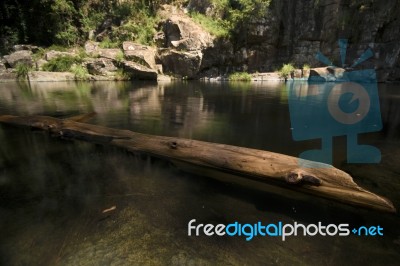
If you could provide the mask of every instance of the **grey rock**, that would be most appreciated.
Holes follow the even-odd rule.
[[[171,82],[172,80],[173,79],[169,76],[165,75],[158,75],[157,77],[157,81],[160,82]]]
[[[49,61],[55,58],[66,56],[73,57],[77,55],[74,53],[68,52],[64,52],[52,50],[51,50],[47,52],[46,51],[45,58],[48,62]]]
[[[157,52],[155,48],[131,42],[123,42],[123,47],[125,59],[134,61],[147,67],[152,69],[157,70],[156,62],[155,60],[156,54]]]
[[[98,54],[99,44],[98,42],[91,41],[87,41],[84,46],[85,51],[88,55],[93,56],[97,56]]]
[[[7,65],[13,68],[19,63],[28,64],[26,65],[32,66],[33,61],[32,58],[32,52],[28,50],[22,50],[13,53],[9,55],[4,56],[4,58],[6,62],[6,67]]]
[[[38,71],[42,70],[43,66],[49,61],[47,61],[43,59],[40,59],[36,61],[35,64],[36,70],[40,70]]]
[[[302,71],[302,75],[303,79],[309,79],[310,75],[310,69],[303,69]]]
[[[88,79],[91,81],[112,81],[117,80],[116,76],[114,75],[112,74],[114,73],[108,73],[110,74],[106,76],[102,75],[89,75]]]
[[[138,63],[130,61],[125,61],[121,64],[123,64],[124,70],[132,79],[147,80],[157,80],[157,71],[153,69],[144,66]]]
[[[398,20],[398,0],[379,1],[373,4],[369,3],[345,5],[340,0],[320,1],[299,1],[283,0],[273,2],[263,16],[251,18],[235,37],[235,50],[232,57],[232,50],[226,49],[214,49],[215,43],[209,44],[207,37],[203,39],[194,27],[190,28],[190,24],[180,12],[170,7],[165,7],[163,21],[160,28],[164,32],[165,38],[160,38],[163,47],[187,51],[200,49],[203,54],[201,69],[230,65],[230,71],[235,69],[240,70],[247,66],[249,72],[267,72],[279,68],[285,63],[292,63],[299,66],[307,64],[313,67],[326,66],[316,59],[315,55],[320,51],[338,67],[348,67],[368,49],[373,50],[373,56],[359,65],[359,69],[376,69],[377,76],[379,81],[400,81],[400,20]],[[186,9],[214,17],[219,15],[213,11],[212,1],[190,0]],[[349,41],[345,62],[342,66],[337,36],[345,36]],[[307,77],[307,73],[303,73],[303,78]],[[333,78],[327,75],[328,80]],[[206,40],[203,44],[200,40]]]
[[[101,57],[110,59],[115,60],[117,60],[119,56],[123,55],[121,50],[116,48],[114,50],[114,48],[112,49],[98,49],[98,55]]]
[[[85,65],[88,70],[89,74],[96,75],[101,75],[103,76],[112,75],[114,74],[110,72],[116,72],[118,68],[114,65],[113,60],[106,58],[99,58],[95,59],[92,59],[88,61],[85,62]]]
[[[300,69],[295,69],[293,72],[293,78],[299,79],[302,78],[302,70]]]
[[[153,40],[159,48],[160,47],[166,47],[166,37],[164,33],[165,32],[160,31],[158,32],[154,35]]]
[[[180,76],[181,77],[191,78],[195,78],[199,73],[202,59],[202,54],[200,51],[190,52],[185,52],[173,50],[165,50],[160,55],[160,60],[162,63],[164,72]]]
[[[182,50],[191,51],[203,49],[213,45],[214,37],[191,19],[187,14],[180,10],[174,10],[174,8],[170,6],[165,5],[163,10],[159,14],[165,19],[160,23],[160,27],[164,33],[165,37],[165,47],[169,47]]]
[[[347,70],[343,68],[335,67],[321,67],[319,68],[314,68],[310,69],[310,72],[308,80],[312,81],[323,82],[332,82],[339,81],[343,82],[348,81],[373,82],[377,81],[376,80],[376,76],[374,71],[372,71],[370,76],[365,76],[369,72],[364,72],[358,76],[357,73],[351,73],[354,70]],[[351,78],[349,75],[351,74]]]
[[[32,82],[36,81],[37,82],[49,82],[64,81],[68,81],[75,80],[75,75],[69,72],[57,72],[37,71],[32,71],[28,73],[29,79],[29,81]]]
[[[163,73],[163,68],[162,64],[156,64],[156,69],[159,74],[163,74],[164,72]]]
[[[252,76],[252,80],[255,81],[269,81],[280,82],[284,81],[284,77],[283,79],[279,74],[280,73],[272,72],[264,72],[266,73],[261,73],[253,74]]]
[[[88,34],[88,39],[90,40],[94,40],[95,38],[95,30],[90,30]]]

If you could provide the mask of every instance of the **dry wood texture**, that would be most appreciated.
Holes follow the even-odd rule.
[[[52,135],[64,138],[81,140],[106,145],[113,145],[134,152],[143,153],[170,161],[178,165],[183,164],[196,167],[185,167],[199,174],[212,172],[214,176],[219,173],[242,177],[243,183],[247,180],[302,192],[352,205],[388,212],[397,212],[392,203],[386,198],[379,196],[360,187],[355,183],[350,175],[334,167],[321,167],[321,164],[313,162],[305,162],[308,167],[300,167],[298,158],[281,154],[253,149],[179,138],[149,135],[78,122],[84,121],[93,115],[93,114],[77,116],[69,119],[60,119],[43,116],[22,116],[0,115],[0,122],[13,125],[26,126],[47,131]],[[197,171],[192,169],[207,169],[207,171]]]

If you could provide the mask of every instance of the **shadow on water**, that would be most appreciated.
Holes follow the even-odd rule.
[[[81,142],[56,140],[42,133],[2,126],[0,130],[0,228],[2,237],[0,243],[0,264],[8,265],[23,264],[35,265],[146,264],[235,264],[277,265],[312,264],[330,265],[345,264],[393,265],[399,258],[399,215],[382,214],[300,194],[268,193],[181,172],[163,161],[132,155],[116,149]],[[182,137],[275,151],[293,155],[319,144],[312,141],[294,142],[291,137],[287,98],[280,85],[241,87],[233,88],[228,84],[181,83],[166,85],[99,82],[76,84],[33,84],[30,89],[11,84],[0,88],[0,113],[21,114],[44,114],[61,117],[92,111],[99,113],[92,123],[146,133]],[[187,224],[192,218],[199,223],[230,223],[236,221],[244,223],[278,223],[347,223],[352,226],[381,225],[385,231],[384,237],[292,237],[284,242],[278,237],[257,237],[247,242],[244,237],[187,237]],[[368,189],[391,198],[399,210],[397,153],[399,153],[397,135],[392,132],[398,129],[397,111],[393,103],[397,101],[396,94],[388,88],[382,88],[381,104],[385,130],[380,134],[365,137],[365,141],[372,141],[381,148],[384,155],[381,165],[342,165],[343,158],[337,158],[336,164],[354,175],[357,182]]]

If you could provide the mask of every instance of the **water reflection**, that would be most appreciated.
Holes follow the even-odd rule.
[[[289,98],[289,104],[293,138],[298,140],[321,139],[321,148],[317,149],[305,151],[300,154],[300,158],[331,164],[333,163],[333,137],[338,136],[345,136],[347,139],[347,162],[352,163],[379,163],[381,159],[381,153],[375,146],[358,144],[358,136],[362,133],[378,132],[382,129],[382,125],[377,88],[375,83],[357,83],[353,82],[329,83],[288,82],[287,87]]]
[[[21,264],[35,265],[146,264],[285,264],[392,264],[400,259],[397,242],[400,232],[397,226],[400,220],[398,216],[375,213],[301,195],[295,197],[261,192],[182,173],[163,162],[135,156],[111,148],[94,146],[88,143],[60,141],[40,133],[1,126],[0,134],[0,264],[10,265]],[[293,141],[288,104],[288,94],[283,84],[263,84],[229,83],[217,84],[192,82],[170,84],[97,82],[93,83],[37,83],[32,85],[12,83],[0,84],[0,114],[43,114],[61,117],[94,111],[98,114],[92,123],[153,134],[176,136],[276,151],[297,156],[302,150],[319,147],[318,141]],[[284,243],[274,238],[258,238],[248,242],[240,238],[227,238],[187,237],[187,222],[194,218],[203,223],[252,222],[262,221],[348,223],[354,225],[379,224],[385,228],[385,238],[348,238],[298,237]],[[397,88],[381,87],[381,107],[384,130],[377,134],[367,135],[361,139],[378,146],[383,153],[381,165],[344,165],[340,151],[345,149],[345,142],[340,139],[334,140],[337,155],[335,163],[352,174],[360,184],[393,200],[396,206],[400,206],[398,191],[400,187],[398,165],[398,133],[400,121]],[[108,213],[102,211],[116,205],[116,210]],[[309,91],[318,92],[318,88],[308,88]]]

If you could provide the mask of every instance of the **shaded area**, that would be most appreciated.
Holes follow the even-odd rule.
[[[0,264],[101,264],[112,262],[124,264],[140,263],[197,264],[277,264],[281,265],[306,264],[380,264],[392,264],[399,260],[399,216],[365,211],[303,196],[294,200],[270,193],[264,193],[196,176],[184,174],[160,162],[136,157],[117,150],[83,144],[60,142],[42,134],[0,127],[0,229],[2,237],[0,243]],[[143,83],[86,83],[76,86],[74,82],[61,89],[61,84],[42,84],[35,87],[21,87],[11,84],[0,84],[0,112],[16,114],[47,114],[61,117],[91,111],[99,112],[94,123],[113,127],[126,128],[139,132],[192,138],[270,150],[296,155],[303,150],[318,145],[318,141],[294,143],[291,139],[289,116],[284,93],[279,87],[214,85],[197,83],[162,85]],[[247,243],[244,238],[187,237],[187,223],[195,218],[200,223],[261,222],[348,223],[352,225],[381,225],[384,229],[385,237],[293,237],[284,242],[277,238],[257,238]],[[384,132],[362,136],[362,140],[379,147],[384,155],[380,165],[340,165],[345,158],[337,155],[337,165],[350,172],[358,183],[392,199],[398,209],[400,202],[398,194],[399,186],[397,120],[397,87],[387,88],[380,87],[381,105]],[[340,156],[341,139],[337,138],[335,152]],[[103,214],[103,210],[115,206],[117,210]]]

